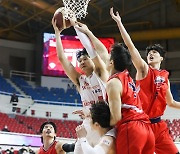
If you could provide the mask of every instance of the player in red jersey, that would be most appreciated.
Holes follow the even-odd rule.
[[[43,144],[42,148],[41,146],[40,149],[35,153],[38,154],[65,154],[67,152],[73,152],[74,150],[74,145],[75,147],[74,143],[72,144],[62,143],[58,141],[54,140],[56,139],[56,125],[52,122],[46,122],[42,124],[40,128],[40,132],[42,136],[41,137],[41,141]]]
[[[153,133],[150,127],[150,122],[147,115],[143,112],[141,103],[138,95],[137,94],[137,90],[132,78],[131,78],[127,69],[131,63],[131,59],[130,55],[125,47],[121,44],[115,44],[112,48],[109,62],[107,64],[107,69],[111,75],[107,83],[106,91],[107,91],[108,102],[110,107],[111,115],[111,125],[117,127],[116,150],[116,154],[153,154],[155,146],[155,141]]]
[[[180,108],[180,103],[174,100],[170,90],[170,84],[168,78],[169,73],[165,70],[160,70],[160,65],[164,58],[165,52],[161,46],[157,44],[147,47],[147,63],[142,59],[138,51],[134,45],[130,37],[122,24],[120,16],[118,12],[116,12],[116,16],[113,12],[113,8],[111,8],[110,13],[113,19],[116,21],[123,39],[131,55],[133,63],[137,71],[136,77],[137,85],[140,89],[139,94],[145,113],[148,114],[151,122],[151,126],[155,136],[155,150],[156,154],[179,154],[178,150],[174,143],[169,134],[169,130],[165,122],[161,120],[161,117],[164,113],[166,105],[176,108]]]

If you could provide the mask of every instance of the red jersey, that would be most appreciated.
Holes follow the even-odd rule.
[[[55,147],[57,143],[55,140],[50,146],[48,149],[49,150],[46,150],[42,147],[40,147],[40,149],[38,153],[39,154],[57,154]]]
[[[150,118],[155,118],[163,115],[164,112],[166,107],[166,92],[168,88],[168,77],[169,73],[165,70],[158,70],[154,69],[149,66],[148,74],[147,75],[144,79],[140,80],[137,80],[136,85],[137,83],[137,87],[140,87],[139,96],[141,100],[144,112],[149,115]]]
[[[149,123],[148,116],[143,112],[141,103],[138,95],[137,94],[137,90],[133,80],[130,76],[128,71],[126,69],[125,71],[118,73],[115,74],[110,77],[108,81],[114,78],[118,78],[121,82],[122,84],[123,90],[121,98],[122,105],[121,106],[122,110],[121,108],[122,117],[121,121],[118,123],[122,123],[130,121],[141,120],[145,121]]]

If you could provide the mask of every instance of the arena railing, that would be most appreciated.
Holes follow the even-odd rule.
[[[5,146],[8,147],[6,146],[12,147],[12,145],[16,147],[20,146],[21,147],[24,143],[26,146],[30,145],[34,148],[38,148],[42,145],[41,142],[41,137],[40,135],[26,134],[20,133],[6,132],[0,131],[0,139],[1,137],[0,143],[1,147]],[[70,143],[74,143],[75,141],[75,139],[66,138],[60,137],[55,137],[61,142],[67,143],[66,142]]]
[[[34,103],[34,102],[31,97],[31,96],[26,95],[16,94],[16,95],[20,98],[17,104],[16,108],[18,108],[22,111],[20,112],[23,113],[29,109]],[[10,99],[13,94],[13,93],[6,92],[2,91],[0,91],[0,95],[3,101],[4,102],[1,102],[2,105],[0,111],[2,112],[9,113],[9,110],[10,112],[12,106],[10,102]],[[6,98],[4,97],[6,99],[3,99],[3,95],[4,96],[8,96],[9,97],[9,101],[7,98],[7,97]],[[26,101],[27,100],[29,101]]]
[[[14,70],[10,70],[10,79],[13,75],[18,76],[25,77],[26,78],[30,81],[32,81],[33,78],[34,80],[35,76],[36,78],[35,73],[29,72],[18,71]]]
[[[19,97],[25,98],[29,98],[32,99],[32,97],[28,95],[15,94]],[[0,91],[0,94],[12,96],[14,94],[12,93],[2,91]]]
[[[79,103],[62,102],[51,101],[39,100],[34,100],[35,103],[46,104],[52,105],[56,105],[69,106],[81,107],[83,105]]]
[[[14,106],[18,109],[17,110],[19,109],[19,112],[15,111],[17,112],[12,112],[12,107],[13,107],[10,102],[7,104],[3,104],[3,107],[1,107],[0,112],[5,113],[11,113],[19,115],[26,115],[27,109],[28,111],[29,107],[30,109],[33,104],[33,101],[32,104],[20,104],[18,101],[17,106]]]

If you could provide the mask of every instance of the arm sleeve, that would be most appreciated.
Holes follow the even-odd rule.
[[[90,146],[86,138],[81,138],[80,141],[83,153],[86,154],[106,154],[104,150],[100,145],[96,145],[94,148]]]
[[[63,143],[62,149],[66,152],[73,152],[75,147],[75,143],[70,144],[66,143],[64,145]]]
[[[87,51],[87,52],[91,59],[95,58],[97,55],[97,54],[94,50],[91,44],[90,40],[87,35],[78,30],[74,25],[74,28],[82,44]]]
[[[81,144],[79,140],[79,138],[75,144],[74,153],[75,154],[83,154],[82,147],[81,149]]]

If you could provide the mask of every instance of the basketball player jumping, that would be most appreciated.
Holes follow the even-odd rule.
[[[161,120],[161,117],[164,113],[167,104],[171,107],[178,108],[180,109],[180,103],[174,100],[170,90],[170,83],[168,79],[168,75],[169,73],[165,70],[160,69],[161,62],[164,60],[165,52],[162,47],[158,44],[153,45],[146,48],[147,52],[147,63],[142,59],[138,51],[134,45],[130,37],[124,27],[121,21],[121,17],[117,11],[115,15],[113,12],[113,8],[111,8],[110,13],[112,17],[116,22],[119,28],[122,37],[126,45],[127,46],[132,57],[132,61],[137,71],[136,77],[137,83],[137,87],[140,87],[140,91],[139,94],[145,113],[148,114],[151,122],[151,127],[154,133],[155,137],[155,150],[156,154],[179,154],[178,150],[170,136],[169,131],[165,122]]]
[[[85,39],[90,42],[89,43],[85,42],[86,43],[85,48],[86,46],[86,50],[80,51],[77,54],[77,59],[80,63],[80,67],[84,73],[85,74],[81,74],[75,70],[74,66],[69,62],[64,53],[60,35],[61,31],[56,27],[56,22],[53,17],[52,22],[55,31],[56,41],[56,46],[58,57],[67,75],[76,86],[80,94],[82,103],[83,105],[83,110],[86,117],[83,123],[87,131],[87,136],[86,136],[89,143],[93,146],[97,144],[98,140],[94,135],[89,132],[91,132],[90,125],[89,127],[90,122],[88,117],[89,113],[89,109],[91,105],[100,100],[105,100],[106,95],[105,88],[105,82],[107,81],[108,77],[108,73],[106,69],[105,63],[104,63],[96,52],[98,50],[107,50],[101,42],[91,33],[91,36],[92,40],[91,41],[94,47],[94,50],[92,47],[89,39]],[[81,152],[78,153],[81,154]]]

